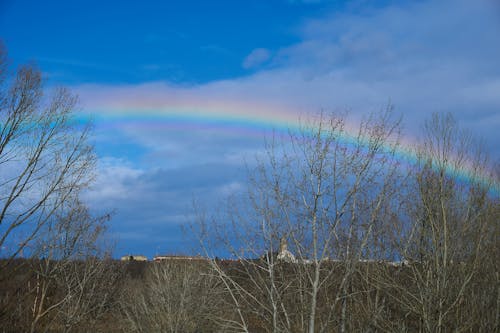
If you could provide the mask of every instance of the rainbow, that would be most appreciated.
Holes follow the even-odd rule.
[[[229,132],[240,133],[247,136],[261,137],[263,133],[272,130],[279,132],[285,132],[289,130],[298,130],[299,124],[290,118],[280,117],[258,117],[239,116],[218,112],[200,112],[199,109],[185,108],[166,108],[161,110],[155,109],[125,109],[109,111],[97,110],[80,118],[84,121],[88,121],[92,117],[98,126],[111,127],[117,127],[131,125],[141,128],[163,130],[213,129],[222,131],[220,133]]]
[[[208,101],[188,103],[181,101],[167,103],[159,102],[142,103],[132,100],[124,102],[108,101],[104,105],[94,106],[78,115],[79,121],[86,122],[92,118],[97,128],[105,129],[111,127],[132,126],[149,130],[216,130],[222,133],[237,134],[243,136],[258,138],[263,138],[266,133],[281,133],[298,132],[301,128],[301,110],[292,108],[286,108],[275,105],[265,105],[256,103],[218,102]],[[471,166],[457,169],[447,168],[447,173],[464,182],[478,182],[485,186],[490,187],[494,184],[494,195],[500,195],[500,188],[491,175],[487,174],[478,175]],[[414,148],[415,143],[406,138],[396,152],[397,158],[408,163],[414,163],[417,159]],[[341,139],[347,144],[355,141],[357,130],[355,125],[347,123],[346,130]]]

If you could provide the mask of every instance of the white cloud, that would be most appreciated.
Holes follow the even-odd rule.
[[[226,197],[234,194],[241,193],[241,192],[245,187],[244,185],[239,182],[231,182],[229,183],[224,185],[218,188],[217,192],[220,197]]]
[[[250,69],[258,67],[263,64],[270,59],[271,55],[270,51],[264,48],[257,48],[252,51],[249,55],[245,57],[242,64],[243,68],[248,69]]]
[[[101,157],[99,161],[96,172],[96,178],[90,190],[85,195],[86,200],[91,202],[96,205],[101,206],[107,202],[125,199],[132,196],[132,189],[128,188],[126,184],[132,182],[144,174],[145,171],[132,167],[128,161],[124,159],[120,159],[109,157]]]

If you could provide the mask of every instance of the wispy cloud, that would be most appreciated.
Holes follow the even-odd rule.
[[[271,54],[270,51],[264,48],[258,48],[253,50],[252,51],[245,59],[244,59],[242,64],[243,68],[248,69],[254,68],[260,66],[271,58]]]

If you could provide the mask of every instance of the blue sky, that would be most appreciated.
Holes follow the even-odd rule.
[[[116,255],[139,252],[151,256],[156,252],[187,253],[196,242],[182,236],[181,228],[193,220],[191,205],[193,198],[206,207],[216,207],[221,199],[244,188],[246,168],[263,149],[263,131],[247,131],[237,124],[221,127],[205,121],[221,106],[226,116],[232,112],[250,117],[253,112],[265,120],[279,114],[290,118],[321,110],[350,110],[354,120],[391,102],[402,116],[408,136],[416,135],[420,124],[433,112],[452,112],[463,126],[484,138],[485,146],[495,159],[499,159],[500,96],[500,6],[496,0],[346,1],[116,1],[0,1],[0,37],[4,40],[14,64],[35,61],[46,76],[48,86],[67,85],[80,96],[82,112],[95,116],[96,128],[93,139],[99,158],[96,183],[86,199],[96,212],[115,211],[110,230],[117,243]],[[175,125],[145,123],[140,120],[143,111],[166,106],[182,112],[193,107],[203,117]],[[133,118],[121,111],[132,108]]]
[[[329,4],[313,3],[307,4],[282,1],[165,1],[58,1],[7,1],[3,3],[2,28],[4,38],[10,47],[12,57],[19,61],[34,59],[59,81],[70,83],[96,82],[115,83],[136,83],[159,80],[184,84],[202,83],[220,79],[235,78],[248,74],[249,69],[241,66],[243,60],[257,45],[262,48],[278,48],[300,41],[295,30],[307,15],[320,15],[325,8],[337,9],[346,6],[340,0]]]

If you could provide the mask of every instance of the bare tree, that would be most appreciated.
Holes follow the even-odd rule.
[[[149,264],[144,281],[130,281],[123,294],[121,301],[121,308],[127,323],[127,332],[186,332],[211,332],[210,314],[220,311],[219,304],[220,290],[218,281],[209,274],[208,266],[205,261],[196,260],[191,261],[182,259]]]
[[[57,286],[65,294],[62,303],[57,307],[55,315],[55,321],[62,327],[61,331],[66,333],[71,332],[81,332],[96,331],[96,329],[111,313],[110,309],[118,307],[117,299],[120,285],[118,283],[122,277],[122,270],[117,263],[101,254],[97,257],[91,256],[87,256],[79,260],[73,260],[68,263],[57,277]]]
[[[108,271],[109,263],[102,261],[106,255],[100,247],[99,240],[103,233],[108,217],[92,218],[86,207],[75,199],[69,200],[61,207],[61,211],[45,224],[32,247],[34,257],[28,261],[34,278],[27,282],[31,285],[26,296],[30,300],[29,304],[31,313],[30,330],[32,332],[49,327],[60,320],[66,333],[70,330],[84,319],[91,320],[89,313],[98,318],[101,314],[98,310],[102,309],[109,297],[111,291],[110,282],[116,274]]]
[[[416,153],[418,158],[411,170],[411,175],[407,180],[405,195],[406,214],[400,214],[394,229],[399,231],[394,243],[400,254],[409,263],[398,276],[389,270],[381,279],[389,295],[402,309],[406,327],[425,332],[472,331],[494,331],[498,329],[498,288],[498,264],[492,264],[490,256],[499,254],[494,249],[498,244],[498,214],[499,200],[494,179],[486,155],[468,133],[460,130],[452,116],[435,114],[424,126],[424,138]],[[488,290],[486,295],[480,290]],[[462,178],[465,172],[467,179]]]
[[[92,217],[86,206],[78,202],[67,205],[70,210],[62,216],[58,216],[54,223],[50,222],[45,226],[46,236],[42,237],[37,255],[41,259],[32,261],[32,269],[37,277],[37,284],[42,287],[35,295],[35,300],[39,297],[38,308],[33,304],[34,313],[32,326],[36,326],[35,322],[36,318],[50,317],[52,324],[56,323],[62,327],[64,332],[72,332],[82,325],[87,329],[92,329],[100,318],[106,313],[112,299],[117,290],[116,284],[121,274],[121,270],[110,259],[110,247],[102,240],[109,216]],[[41,302],[44,295],[39,291],[46,290],[50,294],[51,289],[58,290],[43,306]]]
[[[251,177],[251,185],[246,203],[252,203],[248,211],[236,204],[229,207],[228,213],[201,224],[204,244],[207,254],[213,257],[215,253],[211,241],[224,244],[224,249],[236,260],[231,264],[212,259],[212,267],[226,288],[229,300],[233,302],[234,314],[226,318],[233,331],[298,332],[328,332],[333,330],[348,331],[347,301],[353,294],[350,285],[359,262],[380,255],[371,251],[373,242],[377,242],[388,204],[395,190],[396,164],[393,156],[398,144],[398,122],[390,121],[390,107],[385,113],[364,120],[354,134],[348,129],[344,116],[320,114],[318,118],[305,123],[299,134],[293,132],[279,145],[272,143],[268,149],[267,160],[261,162]],[[296,255],[286,254],[278,245],[284,239],[288,240],[290,250]]]
[[[73,305],[78,288],[88,290],[90,276],[95,277],[102,269],[101,263],[90,259],[99,257],[98,240],[102,234],[107,216],[96,218],[91,216],[87,208],[79,199],[82,191],[88,187],[93,177],[95,158],[93,147],[88,143],[89,126],[80,124],[74,121],[73,113],[78,99],[65,88],[53,88],[48,96],[44,95],[41,73],[34,65],[22,65],[11,76],[4,46],[0,48],[0,247],[2,260],[0,264],[0,284],[12,277],[22,265],[11,265],[15,258],[28,257],[29,272],[16,288],[17,293],[1,296],[0,316],[6,315],[12,304],[18,307],[27,306],[23,314],[29,324],[25,329],[33,332],[47,327],[48,318],[54,319],[58,311],[61,316],[63,309],[68,309],[70,299]],[[84,268],[82,276],[73,271],[78,261],[94,264]],[[86,312],[80,303],[78,316],[83,316]],[[66,294],[57,288],[65,288]],[[72,320],[72,326],[78,321]]]
[[[8,248],[1,253],[4,258],[13,258],[22,254],[38,235],[45,225],[68,199],[87,186],[91,180],[95,159],[92,147],[88,143],[89,128],[72,122],[72,114],[77,102],[77,98],[64,88],[55,89],[48,99],[43,96],[41,72],[33,65],[20,66],[13,77],[6,75],[7,69],[5,48],[0,48],[0,103],[0,248]]]

